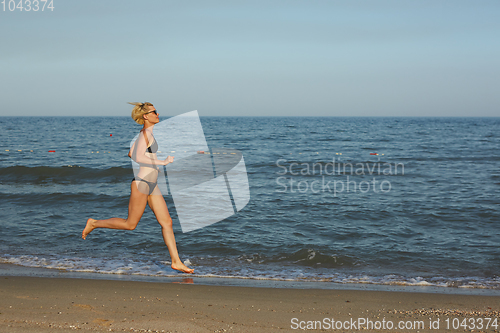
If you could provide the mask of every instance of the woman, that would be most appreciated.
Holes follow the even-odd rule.
[[[186,273],[193,273],[194,270],[185,266],[179,258],[172,226],[172,221],[166,204],[162,194],[157,184],[158,169],[156,165],[166,165],[173,162],[174,158],[170,155],[164,160],[157,160],[156,153],[158,146],[152,134],[154,125],[159,123],[159,116],[154,106],[148,102],[143,103],[128,103],[134,105],[132,112],[132,118],[139,124],[143,126],[138,138],[130,150],[128,156],[132,158],[135,162],[139,164],[140,168],[132,182],[127,219],[117,218],[112,218],[104,220],[97,220],[89,218],[81,235],[84,240],[90,232],[97,228],[103,228],[127,230],[134,230],[143,214],[147,203],[150,206],[162,228],[162,233],[164,241],[168,248],[172,262],[171,268]]]

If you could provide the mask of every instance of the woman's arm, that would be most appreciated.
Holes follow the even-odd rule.
[[[129,158],[132,158],[132,153],[135,147],[135,141],[134,143],[130,149],[128,155]]]
[[[144,135],[139,135],[138,139],[134,143],[129,152],[128,156],[136,162],[140,164],[155,165],[166,165],[172,162],[173,158],[169,156],[164,160],[159,160],[153,157],[154,154],[146,155],[146,151],[148,146],[149,140],[150,142],[153,136],[149,133],[145,133],[148,131],[141,131]]]

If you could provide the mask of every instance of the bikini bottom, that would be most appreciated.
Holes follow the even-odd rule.
[[[155,188],[156,188],[157,184],[157,182],[150,182],[139,177],[134,177],[136,178],[133,178],[132,182],[135,181],[139,181],[143,182],[147,184],[149,188],[149,192],[148,195],[151,195]]]

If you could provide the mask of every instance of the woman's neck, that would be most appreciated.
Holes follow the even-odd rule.
[[[155,125],[154,124],[147,122],[145,122],[143,128],[143,130],[149,129],[153,129],[151,128]]]

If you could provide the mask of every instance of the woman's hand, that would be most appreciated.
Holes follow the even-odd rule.
[[[168,165],[168,164],[173,162],[174,161],[174,157],[173,156],[169,156],[164,160],[165,164],[163,165]]]

